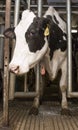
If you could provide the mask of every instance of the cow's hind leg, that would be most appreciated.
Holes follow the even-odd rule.
[[[70,115],[70,112],[68,108],[67,96],[66,92],[67,88],[67,70],[63,70],[65,71],[62,70],[62,72],[60,83],[60,88],[62,96],[61,107],[62,107],[61,112],[61,114]]]
[[[60,87],[62,95],[61,107],[62,109],[61,110],[61,114],[64,115],[69,115],[70,113],[68,107],[68,105],[66,93],[66,86],[62,86]]]

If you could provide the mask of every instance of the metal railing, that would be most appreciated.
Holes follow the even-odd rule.
[[[5,48],[4,55],[4,83],[3,98],[3,114],[4,124],[7,126],[9,123],[9,114],[8,109],[9,111],[8,104],[8,99],[9,95],[8,92],[9,86],[8,88],[9,82],[9,74],[8,70],[9,58],[9,39],[5,39],[5,43],[4,50]],[[71,53],[72,49],[71,44],[72,43],[71,40],[71,0],[67,0],[67,28],[68,26],[67,30],[68,34],[67,32],[68,36],[68,96],[71,97],[78,97],[78,93],[74,92],[76,93],[72,92],[72,62]],[[23,97],[24,96],[28,97],[28,96],[32,97],[31,96],[33,97],[37,95],[39,91],[39,65],[37,65],[37,72],[36,87],[36,92],[31,93],[27,93],[26,95],[26,92],[20,93],[15,93],[14,90],[14,80],[16,79],[13,79],[13,87],[11,86],[13,89],[13,93],[11,94],[14,94],[12,98],[15,97],[19,97],[19,96]],[[5,20],[5,28],[9,27],[10,25],[10,17],[11,5],[11,1],[6,0],[6,9],[5,13],[6,11]],[[18,22],[19,13],[20,1],[21,0],[16,0],[15,11],[15,18],[14,25],[16,26]],[[38,0],[38,16],[41,17],[42,13],[42,0]],[[30,0],[29,1],[28,9],[29,8],[30,10]],[[26,91],[26,87],[24,90]],[[11,83],[10,85],[12,85]],[[3,38],[3,35],[2,36]]]

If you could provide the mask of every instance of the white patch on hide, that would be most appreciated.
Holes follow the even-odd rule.
[[[32,68],[36,63],[37,65],[37,63],[46,52],[48,47],[48,42],[46,38],[44,39],[45,41],[45,43],[41,50],[39,50],[34,53],[30,52],[28,45],[26,41],[25,34],[27,30],[33,21],[34,17],[36,17],[34,13],[28,10],[26,10],[22,13],[22,17],[21,20],[18,25],[17,25],[15,29],[16,39],[16,43],[14,51],[13,57],[9,65],[9,69],[10,69],[15,66],[19,66],[19,73],[17,74],[22,74],[28,72],[30,68]]]
[[[48,43],[46,39],[45,37],[45,44],[41,50],[39,50],[35,53],[29,51],[28,44],[25,44],[21,47],[21,43],[19,47],[19,43],[18,45],[17,43],[14,51],[14,54],[12,60],[9,65],[9,69],[11,69],[12,66],[19,66],[19,73],[17,74],[22,74],[28,72],[30,68],[34,67],[38,62],[41,58],[42,57],[43,57],[46,52],[48,47]],[[19,49],[21,48],[21,50]]]
[[[63,40],[67,40],[65,36],[63,36]]]
[[[63,52],[59,49],[55,51],[53,55],[53,57],[51,63],[52,67],[52,71],[53,77],[52,76],[53,80],[56,76],[59,69],[61,69],[61,68],[66,56],[66,51]]]
[[[66,33],[66,24],[60,17],[58,12],[51,6],[50,5],[44,16],[45,17],[48,15],[52,16],[52,18],[54,22],[55,23],[56,23],[53,17],[55,14],[55,16],[59,22],[58,26],[59,26],[64,33]]]

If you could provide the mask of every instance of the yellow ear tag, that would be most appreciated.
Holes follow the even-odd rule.
[[[47,26],[44,32],[44,36],[48,36],[49,34],[49,28]]]

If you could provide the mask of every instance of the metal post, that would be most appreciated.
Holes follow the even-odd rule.
[[[24,92],[27,92],[28,91],[27,80],[27,74],[25,74],[24,81]]]
[[[25,74],[24,83],[24,92],[27,92],[28,91],[27,80],[27,74]],[[30,0],[27,0],[28,8],[30,11]]]
[[[10,76],[10,81],[9,94],[9,98],[10,100],[14,99],[15,85],[15,75],[11,73]],[[18,23],[19,16],[20,4],[20,0],[16,0],[15,3],[15,12],[14,21],[14,25],[15,27]],[[15,44],[13,44],[12,49],[12,54],[14,49]],[[14,41],[13,40],[13,42],[14,42]]]
[[[27,80],[27,74],[25,74],[24,83],[24,92],[27,92],[28,91]],[[30,10],[30,0],[27,1],[28,5],[28,9]]]
[[[9,124],[9,113],[8,108],[9,110],[8,105],[8,88],[9,84],[8,86],[9,82],[9,74],[8,70],[9,58],[9,39],[6,39],[5,37],[4,50],[4,77],[3,92],[3,122],[4,126],[8,126]],[[7,1],[9,0],[6,0],[6,6],[5,21],[5,29],[9,27],[10,27],[10,18],[11,4],[11,0]]]
[[[42,15],[42,0],[38,0],[38,16],[41,17]]]
[[[0,69],[3,70],[3,50],[4,44],[3,46],[4,36],[3,38],[2,34],[0,34],[0,37],[1,35],[2,37],[1,36],[0,39]],[[4,24],[3,24],[1,25],[0,26],[0,33],[2,33],[3,33],[4,28]]]
[[[27,74],[25,74],[24,85],[24,92],[27,92],[28,91],[27,82]],[[30,0],[27,0],[28,8],[30,11]]]
[[[27,0],[28,8],[30,11],[30,0]]]
[[[40,72],[39,69],[39,64],[37,64],[37,72],[36,85],[36,91],[39,92],[39,79],[40,81],[39,76],[40,76],[39,73]],[[38,0],[38,16],[41,17],[42,15],[42,0]]]
[[[18,23],[19,17],[20,5],[20,0],[16,0],[15,3],[15,10],[14,23],[15,28]]]
[[[68,92],[69,94],[72,90],[72,46],[71,33],[71,0],[67,0],[67,32],[68,38],[67,36],[68,40],[67,38],[68,42],[68,54],[67,52],[68,56],[68,67],[67,65],[68,69]]]
[[[37,100],[39,100],[39,94],[40,88],[39,90],[40,86],[39,87],[40,79],[40,74],[39,74],[40,72],[39,68],[39,64],[37,64],[37,71],[36,75],[37,73],[36,78],[36,92],[38,92]],[[38,16],[41,17],[42,13],[42,0],[38,0]]]
[[[71,30],[71,0],[67,0],[67,30],[68,38],[67,36],[68,40],[68,67],[67,65],[68,69],[68,76],[67,74],[68,78],[68,97],[78,97],[78,92],[72,92],[72,43]]]

